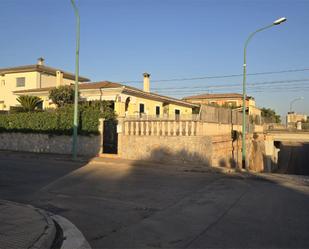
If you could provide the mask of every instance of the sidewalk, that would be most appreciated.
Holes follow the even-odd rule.
[[[53,220],[40,210],[35,208],[31,206],[19,204],[11,202],[0,200],[0,249],[5,249],[28,248],[34,249],[45,248],[51,248],[56,234],[56,229]]]

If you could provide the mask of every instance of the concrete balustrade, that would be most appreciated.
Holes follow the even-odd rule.
[[[198,136],[197,132],[198,122],[196,121],[189,121],[181,120],[183,121],[178,120],[172,121],[167,120],[161,121],[143,120],[137,121],[125,120],[124,123],[124,135],[147,136]]]

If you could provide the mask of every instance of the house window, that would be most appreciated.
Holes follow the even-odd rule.
[[[156,106],[156,116],[160,116],[160,106]]]
[[[20,77],[16,78],[16,87],[24,87],[25,85],[25,77]]]
[[[144,112],[145,114],[145,105],[142,103],[140,103],[139,106],[139,113],[143,114]]]
[[[180,114],[180,110],[179,109],[175,109],[175,119],[178,120],[179,120]]]
[[[4,87],[5,85],[5,80],[1,80],[1,85],[0,86]]]

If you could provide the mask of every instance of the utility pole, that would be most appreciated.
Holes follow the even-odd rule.
[[[71,3],[73,7],[75,13],[76,19],[76,46],[75,75],[74,104],[74,114],[73,129],[72,150],[72,155],[74,160],[78,159],[77,158],[77,149],[78,129],[78,96],[79,68],[79,59],[80,39],[80,18],[78,10],[75,3],[75,0],[71,0]]]
[[[246,159],[246,66],[247,68],[246,59],[246,53],[247,47],[249,42],[255,34],[259,32],[272,27],[276,25],[278,25],[286,21],[286,17],[281,17],[283,18],[278,19],[271,24],[257,30],[249,35],[245,43],[244,48],[244,52],[243,71],[243,91],[242,95],[243,99],[242,114],[242,168],[247,168]]]

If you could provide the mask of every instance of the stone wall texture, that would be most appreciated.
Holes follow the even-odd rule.
[[[161,162],[178,163],[180,162],[185,163],[201,163],[209,166],[211,163],[212,148],[211,143],[211,138],[207,136],[141,136],[119,135],[120,143],[120,149],[119,147],[120,157],[127,159],[140,160],[145,160]]]
[[[60,136],[44,134],[20,133],[0,133],[0,150],[20,151],[29,152],[51,153],[62,154],[72,154],[72,136],[66,136],[62,135]],[[92,156],[96,155],[100,153],[101,145],[101,136],[78,136],[78,155],[87,156]]]
[[[202,163],[203,165],[230,168],[240,168],[242,161],[242,146],[241,137],[233,141],[230,135],[202,136],[143,136],[119,135],[120,142],[119,147],[120,157],[126,159],[137,160],[154,161],[166,163]],[[248,165],[251,170],[258,171],[263,171],[264,167],[263,162],[263,156],[265,152],[263,145],[263,140],[257,137],[252,136],[248,136],[246,145],[248,160]]]

